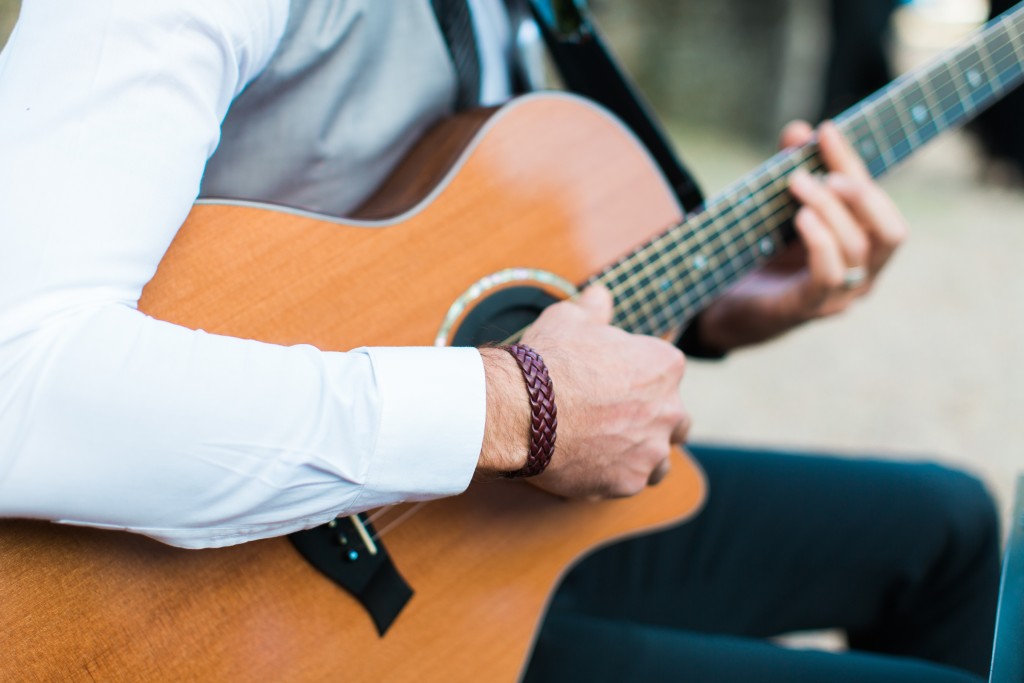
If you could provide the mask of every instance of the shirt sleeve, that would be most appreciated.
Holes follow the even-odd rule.
[[[456,494],[469,484],[482,441],[485,404],[483,367],[475,349],[383,348],[329,354],[307,346],[286,347],[202,333],[147,317],[136,309],[137,299],[194,202],[205,161],[217,145],[220,123],[232,98],[265,66],[288,21],[286,0],[163,1],[101,0],[80,3],[37,0],[26,4],[0,60],[0,307],[0,514],[135,531],[183,547],[221,546],[308,528],[340,514],[397,502]]]

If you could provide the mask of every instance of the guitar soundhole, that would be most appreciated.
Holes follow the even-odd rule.
[[[546,307],[559,300],[548,292],[534,286],[514,286],[495,291],[478,302],[467,313],[451,339],[451,346],[478,346],[489,343],[501,343],[520,332],[534,321]]]

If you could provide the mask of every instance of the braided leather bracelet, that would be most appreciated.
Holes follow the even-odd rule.
[[[543,472],[550,462],[555,447],[557,424],[557,414],[553,386],[547,369],[541,356],[532,348],[522,343],[501,347],[515,358],[523,374],[529,395],[531,410],[531,430],[530,447],[526,464],[518,470],[503,474],[508,478],[515,478],[535,476]]]

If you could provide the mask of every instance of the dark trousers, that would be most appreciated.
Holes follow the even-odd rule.
[[[685,525],[602,549],[580,563],[563,581],[538,638],[525,681],[680,681],[689,683],[955,681],[983,681],[988,671],[1000,570],[998,520],[990,497],[978,480],[940,466],[694,446],[691,451],[704,467],[710,484],[707,504],[699,516]],[[850,650],[840,653],[789,649],[765,639],[788,632],[839,627],[847,634]]]

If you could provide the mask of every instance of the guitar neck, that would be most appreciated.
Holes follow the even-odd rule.
[[[797,207],[788,192],[788,176],[799,167],[815,173],[824,169],[815,143],[781,152],[707,202],[702,208],[589,281],[604,284],[616,295],[615,324],[632,332],[663,335],[687,321],[741,277],[774,256],[792,236],[790,223]],[[905,75],[837,117],[835,123],[864,160],[873,177],[880,176],[944,130],[960,126],[1024,81],[1024,2],[975,33],[968,40],[919,69]]]

